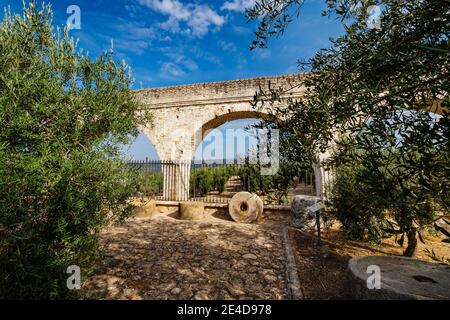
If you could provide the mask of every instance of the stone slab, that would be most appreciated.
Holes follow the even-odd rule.
[[[356,299],[412,299],[416,300],[433,299],[450,299],[450,266],[441,264],[436,264],[410,258],[394,256],[367,256],[363,257],[352,258],[349,262],[349,271],[353,278],[353,289]],[[367,280],[373,273],[367,272],[369,266],[379,266],[380,271],[381,289],[368,289]]]

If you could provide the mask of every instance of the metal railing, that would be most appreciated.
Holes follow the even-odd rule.
[[[294,196],[298,194],[304,194],[311,195],[315,194],[314,179],[314,173],[307,171],[300,171],[285,193],[275,189],[271,184],[271,176],[261,176],[254,166],[236,162],[238,161],[205,162],[199,163],[195,161],[147,160],[129,162],[130,167],[137,168],[141,171],[138,188],[139,192],[135,197],[149,197],[157,200],[174,201],[201,201],[207,203],[228,203],[234,194],[241,191],[247,191],[257,193],[265,203],[282,204],[289,204]]]

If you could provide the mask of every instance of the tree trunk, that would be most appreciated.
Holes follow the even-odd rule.
[[[408,245],[406,249],[403,254],[403,256],[408,257],[414,257],[416,253],[417,245],[417,243],[416,230],[412,230],[407,233],[407,235]]]

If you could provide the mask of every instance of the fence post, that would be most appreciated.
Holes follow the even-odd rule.
[[[188,159],[184,161],[179,161],[178,168],[177,181],[178,179],[178,193],[177,198],[181,201],[185,201],[189,200],[190,180],[190,175],[191,163]]]
[[[175,200],[175,189],[174,180],[175,182],[173,168],[174,167],[172,162],[168,160],[163,160],[162,159],[161,164],[163,175],[163,200],[172,201],[170,200]]]

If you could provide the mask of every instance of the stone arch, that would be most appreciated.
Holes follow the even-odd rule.
[[[251,102],[256,92],[263,88],[282,88],[285,92],[285,96],[294,99],[300,99],[304,96],[305,87],[301,84],[305,75],[299,74],[288,75],[196,84],[146,89],[136,91],[136,96],[141,103],[152,111],[154,127],[148,128],[142,128],[142,130],[154,146],[161,160],[165,162],[189,162],[194,155],[197,148],[209,130],[216,128],[228,121],[249,118],[263,118],[270,110],[274,111],[274,106],[267,105],[259,112],[253,109]],[[188,198],[190,166],[188,166],[171,173],[164,172],[164,190],[176,189],[176,199],[183,200]],[[316,178],[319,185],[323,186],[327,183],[322,170],[316,170]],[[168,182],[175,177],[175,186],[171,186]],[[319,161],[317,168],[321,169]]]
[[[157,156],[160,161],[161,159],[161,150],[157,150],[161,148],[158,148],[159,144],[155,143],[154,139],[147,129],[145,128],[139,128],[139,132],[146,137],[155,150]]]

